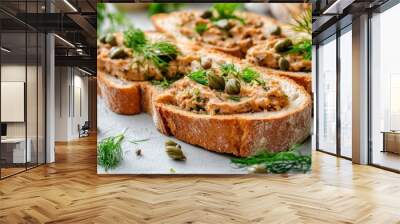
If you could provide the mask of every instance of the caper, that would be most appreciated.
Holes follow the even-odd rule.
[[[213,14],[212,15],[212,11],[208,10],[204,12],[203,12],[201,16],[201,18],[206,19],[211,18]]]
[[[215,24],[218,28],[228,30],[232,27],[228,20],[226,19],[220,19],[222,20],[217,20],[219,21],[215,22]]]
[[[288,50],[289,50],[293,43],[292,42],[290,39],[286,38],[286,39],[281,40],[276,43],[274,49],[275,47],[275,51],[279,53],[284,52]]]
[[[123,48],[117,47],[113,47],[110,52],[109,55],[110,58],[113,59],[122,59],[128,56],[128,55],[124,50]]]
[[[225,89],[226,93],[234,95],[232,94],[239,94],[240,92],[241,85],[239,81],[240,80],[234,79],[229,79],[226,84],[226,88]]]
[[[278,62],[280,70],[286,70],[284,71],[288,70],[290,65],[288,60],[282,57],[281,57]]]
[[[174,146],[179,145],[177,143],[171,140],[169,140],[165,142],[165,146]]]
[[[267,172],[266,168],[264,164],[255,164],[257,165],[250,166],[248,169],[249,172],[252,173],[267,173]]]
[[[220,90],[224,90],[225,88],[225,81],[223,77],[210,73],[208,76],[208,85],[211,89]]]
[[[114,34],[109,33],[109,35],[108,33],[105,37],[105,43],[110,44],[112,46],[116,46],[117,44],[116,38]]]
[[[105,43],[106,35],[101,35],[103,36],[100,36],[99,40],[101,43]]]
[[[181,151],[180,145],[175,145],[177,146],[166,146],[166,152],[170,158],[171,158],[175,160],[186,160],[185,154],[184,156],[182,149]]]
[[[280,26],[275,26],[271,31],[271,33],[269,34],[273,35],[277,35],[277,36],[281,35],[281,31],[282,31]]]

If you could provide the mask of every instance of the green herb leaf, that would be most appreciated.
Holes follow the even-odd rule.
[[[234,64],[225,63],[220,66],[221,71],[223,75],[223,76],[227,76],[232,75],[235,77],[237,77],[239,72],[237,68],[236,68]]]
[[[312,56],[312,41],[308,39],[305,39],[293,45],[289,51],[288,50],[289,55],[291,53],[297,53],[303,55],[303,58],[306,60],[311,60]]]
[[[184,5],[184,3],[150,3],[148,10],[149,17],[150,16],[160,13],[167,13],[175,11],[183,7]]]
[[[151,82],[153,85],[157,85],[165,89],[170,87],[171,84],[176,81],[176,79],[168,80],[164,77],[163,80],[151,80]]]
[[[306,172],[310,170],[311,164],[311,156],[305,155],[300,155],[297,150],[302,144],[295,144],[286,151],[273,153],[271,152],[263,152],[256,155],[245,158],[237,158],[231,159],[231,163],[232,162],[241,166],[251,166],[260,164],[264,164],[267,171],[273,173],[285,173],[289,171]]]
[[[294,24],[292,24],[292,28],[294,31],[307,33],[311,35],[312,33],[312,9],[310,8],[308,8],[304,13],[297,18],[293,19],[295,20]]]
[[[258,79],[260,76],[261,75],[257,72],[248,67],[244,69],[241,73],[241,77],[245,82],[249,83],[253,81],[254,80]]]
[[[127,47],[139,52],[142,50],[143,46],[147,44],[147,40],[143,31],[140,31],[142,30],[132,28],[124,32],[124,43]]]
[[[229,95],[229,99],[234,100],[232,101],[240,102],[241,97],[236,95]]]
[[[124,134],[119,134],[115,136],[111,136],[104,139],[98,144],[97,151],[97,160],[99,165],[105,168],[105,170],[112,169],[119,165],[119,164],[123,157],[122,152],[121,143],[124,138]]]
[[[132,49],[136,53],[143,56],[147,60],[151,61],[157,67],[161,69],[165,69],[170,61],[175,59],[179,52],[177,48],[174,44],[164,41],[154,42],[156,43],[150,43],[146,38],[144,32],[138,29],[132,28],[124,32],[124,42],[126,46]]]
[[[196,32],[200,34],[200,35],[204,33],[207,29],[207,27],[208,29],[207,24],[201,23],[197,23],[199,24],[196,24],[195,28]]]
[[[235,15],[234,14],[235,11],[243,8],[243,4],[241,3],[218,3],[214,4],[211,10],[214,10],[217,14],[218,16],[210,18],[212,19],[210,20],[215,21],[225,19],[234,19],[238,20],[242,23],[244,24],[245,23],[244,19],[241,18]]]
[[[207,72],[204,70],[196,70],[198,71],[191,72],[188,76],[189,78],[198,83],[204,85],[208,85]]]

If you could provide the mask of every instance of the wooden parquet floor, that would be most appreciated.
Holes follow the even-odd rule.
[[[400,223],[400,175],[368,166],[352,165],[351,162],[318,152],[313,152],[313,173],[285,176],[134,176],[97,176],[96,171],[96,139],[92,137],[68,144],[57,144],[56,155],[56,163],[40,167],[4,180],[0,181],[0,223],[164,223],[170,224],[189,223],[350,223],[368,223],[375,224]]]

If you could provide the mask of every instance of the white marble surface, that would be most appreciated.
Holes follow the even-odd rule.
[[[111,112],[105,105],[102,99],[98,97],[98,141],[106,137],[118,134],[125,130],[125,139],[122,145],[124,158],[120,165],[116,168],[106,172],[102,167],[98,166],[97,171],[100,174],[173,174],[170,168],[174,169],[176,174],[248,174],[247,169],[238,167],[229,161],[233,156],[211,152],[201,148],[180,141],[170,136],[166,136],[158,132],[149,115],[143,113],[138,115],[131,116],[121,115]],[[169,158],[165,151],[164,142],[171,139],[181,145],[186,157],[186,161],[175,161]],[[301,150],[302,154],[310,154],[311,145],[311,141],[307,141]],[[135,144],[128,142],[140,139],[149,139],[149,140]],[[136,156],[136,149],[141,149],[142,156]]]

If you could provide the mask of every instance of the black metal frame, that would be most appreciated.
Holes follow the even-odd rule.
[[[25,131],[25,169],[11,174],[6,176],[2,176],[2,169],[0,166],[0,180],[2,180],[26,171],[37,167],[47,163],[47,79],[47,46],[46,33],[41,32],[37,30],[25,23],[24,22],[25,31],[20,33],[25,34],[25,71],[24,94],[24,109]],[[37,106],[36,110],[36,141],[37,145],[36,150],[36,162],[28,164],[33,166],[28,166],[27,158],[28,160],[27,149],[28,146],[27,141],[27,135],[28,129],[27,120],[27,96],[28,66],[28,29],[34,31],[36,35],[36,95],[37,102],[35,103],[38,105],[39,103],[39,68],[38,70],[39,62],[39,33],[45,34],[43,39],[44,49],[41,53],[43,53],[42,58],[44,61],[44,65],[42,69],[43,74],[42,79],[43,84],[44,82],[44,98],[43,100],[44,106],[42,106],[44,110],[44,117],[42,117],[44,120],[44,134],[43,138],[44,142],[43,148],[44,146],[44,160],[41,164],[39,161],[39,107]],[[29,1],[25,1],[25,11],[27,11],[27,2]],[[3,32],[0,32],[0,47],[1,45],[1,37]],[[1,157],[1,143],[0,145],[0,159]],[[39,7],[37,3],[36,7],[38,12]],[[1,68],[0,70],[0,82],[1,80]],[[2,60],[0,52],[0,63]],[[7,11],[1,10],[5,13]],[[1,99],[1,92],[0,94],[0,101]],[[38,3],[40,1],[35,1]],[[47,6],[46,9],[47,12]],[[1,122],[1,116],[0,119]]]

